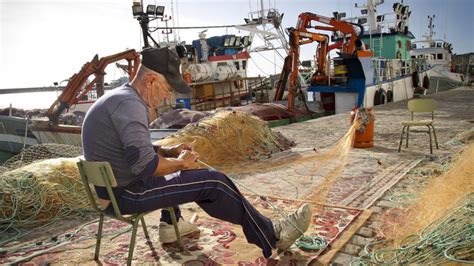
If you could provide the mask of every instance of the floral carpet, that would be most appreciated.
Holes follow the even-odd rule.
[[[324,248],[320,250],[304,251],[294,245],[289,249],[268,259],[264,258],[261,251],[257,246],[247,243],[240,226],[211,218],[193,204],[186,204],[183,209],[185,218],[195,214],[199,216],[196,222],[201,231],[193,235],[184,237],[185,252],[180,253],[176,244],[169,244],[161,245],[158,237],[159,211],[148,214],[146,220],[151,239],[147,241],[140,227],[138,231],[134,254],[133,263],[138,264],[193,265],[217,265],[221,264],[244,265],[282,265],[309,264],[317,262],[336,246],[335,242],[339,241],[341,237],[357,230],[357,220],[366,219],[368,215],[363,215],[364,211],[359,209],[335,206],[326,206],[322,208],[318,204],[310,202],[314,210],[311,225],[305,235],[310,236],[320,236],[328,243],[330,248]],[[22,263],[26,265],[39,265],[60,263],[85,264],[94,264],[95,235],[97,228],[97,222],[90,222],[72,229],[67,232],[22,242],[21,246],[17,246],[13,243],[3,247],[0,256],[0,264]],[[99,260],[103,265],[126,264],[130,234],[129,225],[112,219],[106,219],[104,227],[104,237],[102,241]],[[288,213],[297,208],[301,205],[301,201],[273,198],[268,197],[264,200],[255,196],[248,196],[249,200],[263,213],[269,217],[274,218],[279,217],[266,200],[281,209],[284,213]]]

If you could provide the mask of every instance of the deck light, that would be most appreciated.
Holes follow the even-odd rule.
[[[230,38],[229,46],[234,46],[235,44],[235,40],[236,40],[235,36],[234,36]]]
[[[160,17],[164,15],[164,11],[165,7],[163,6],[156,6],[156,11],[155,15]]]
[[[133,2],[132,10],[133,14],[133,16],[138,16],[143,15],[143,7],[140,2]]]
[[[244,46],[248,46],[249,44],[249,36],[244,36],[242,42]]]
[[[224,48],[225,47],[231,46],[229,45],[230,41],[230,37],[226,37],[228,38],[225,38],[224,44]]]
[[[147,15],[155,15],[156,7],[155,5],[147,5],[147,7],[146,11]]]
[[[275,17],[275,11],[272,9],[271,8],[268,12],[267,17],[269,19],[273,19],[271,18]]]
[[[235,41],[235,45],[233,46],[240,46],[241,44],[241,36],[237,36]]]

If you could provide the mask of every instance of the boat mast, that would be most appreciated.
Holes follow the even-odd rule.
[[[424,35],[423,37],[426,37],[426,41],[430,46],[433,40],[433,37],[435,33],[434,30],[434,25],[433,20],[435,17],[434,13],[432,16],[428,16],[428,22],[429,20],[428,28],[429,30],[428,35]]]

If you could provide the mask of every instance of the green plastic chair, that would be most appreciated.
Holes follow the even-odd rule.
[[[433,99],[413,99],[408,101],[408,109],[411,113],[411,121],[402,121],[403,128],[402,131],[399,145],[398,152],[400,152],[403,141],[406,129],[406,146],[408,149],[409,137],[409,132],[422,132],[428,133],[430,142],[430,154],[433,154],[432,139],[432,132],[435,140],[436,148],[439,149],[435,129],[433,124],[434,118],[434,112],[437,107],[437,102]],[[431,119],[425,120],[414,120],[414,113],[425,113],[427,112],[431,112]],[[410,131],[410,127],[424,127],[426,126],[428,130],[412,130]]]
[[[88,197],[92,206],[100,215],[94,260],[98,260],[102,234],[104,215],[127,223],[132,225],[132,234],[130,242],[127,265],[131,265],[135,244],[137,229],[139,221],[141,222],[145,236],[149,241],[150,238],[145,223],[144,216],[148,213],[140,213],[124,216],[120,212],[116,199],[111,188],[118,186],[111,167],[108,162],[95,162],[80,160],[77,164]],[[91,185],[105,187],[114,211],[114,215],[108,214],[97,202],[91,190]],[[178,245],[181,251],[184,251],[184,247],[181,238],[177,224],[177,220],[175,214],[174,209],[172,207],[167,208],[171,215],[172,220],[177,238]]]

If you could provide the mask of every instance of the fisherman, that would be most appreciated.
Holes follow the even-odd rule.
[[[263,215],[250,204],[231,180],[224,174],[212,169],[186,170],[194,164],[199,156],[188,144],[181,144],[170,147],[161,147],[153,145],[150,140],[148,108],[159,105],[166,99],[170,99],[174,92],[189,93],[190,88],[181,77],[179,70],[180,61],[176,53],[167,48],[149,48],[142,51],[142,59],[136,75],[131,82],[109,92],[96,101],[87,113],[82,128],[82,142],[85,159],[89,161],[107,161],[111,164],[118,186],[113,191],[117,199],[119,208],[122,214],[146,212],[173,206],[177,215],[179,231],[183,236],[200,231],[196,225],[185,220],[181,215],[178,205],[194,201],[211,216],[222,220],[241,225],[248,242],[260,246],[265,257],[269,257],[274,249],[287,250],[309,226],[311,218],[311,210],[309,205],[305,204],[285,218],[272,221]],[[169,212],[162,209],[159,231],[159,240],[164,243],[175,242],[176,238]],[[114,213],[111,205],[105,188],[95,187],[101,205],[107,212]]]

